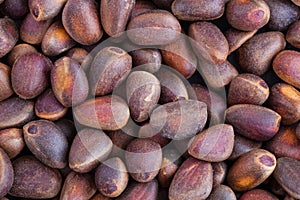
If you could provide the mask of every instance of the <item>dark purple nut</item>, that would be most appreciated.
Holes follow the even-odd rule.
[[[269,141],[265,144],[265,149],[266,149],[273,153],[277,157],[289,157],[295,159],[300,160],[300,140],[297,138],[296,133],[296,127],[297,126],[294,125],[290,126],[282,126],[277,134]]]
[[[138,49],[130,52],[130,54],[132,57],[133,68],[134,67],[139,67],[136,69],[140,70],[143,70],[151,73],[155,73],[156,72],[160,69],[162,61],[162,57],[160,52],[158,49],[146,48],[144,49]]]
[[[4,197],[9,191],[11,188],[13,184],[14,178],[14,172],[11,161],[10,160],[8,156],[2,148],[0,148],[0,198]]]
[[[51,19],[43,21],[36,21],[33,16],[29,13],[27,15],[22,22],[22,24],[20,30],[20,37],[23,41],[28,43],[31,44],[36,45],[41,43],[44,36],[48,29],[51,24],[52,20]]]
[[[181,31],[181,27],[178,21],[172,14],[167,11],[163,10],[151,10],[141,14],[131,19],[127,27],[127,35],[130,40],[136,44],[141,45],[165,45],[171,43],[176,40],[179,36]]]
[[[220,162],[226,160],[231,154],[233,149],[234,143],[234,131],[231,125],[224,124],[221,124],[210,127],[197,135],[191,140],[188,151],[190,155],[197,159],[206,161],[211,162]]]
[[[34,118],[34,102],[21,99],[17,97],[12,97],[10,98],[0,102],[0,129],[8,128],[13,127],[19,127],[23,125]]]
[[[81,199],[89,199],[95,194],[97,189],[93,180],[93,177],[89,174],[81,174],[71,171],[66,178],[60,195],[60,199],[62,200]]]
[[[300,161],[291,158],[285,157],[277,159],[277,165],[273,175],[277,181],[291,197],[295,197],[293,198],[298,199],[300,198],[300,184],[299,186],[300,178],[299,172],[300,170]]]
[[[291,0],[295,5],[300,6],[300,0]]]
[[[67,112],[67,108],[64,107],[56,98],[52,90],[50,89],[48,89],[38,97],[36,102],[35,105],[35,114],[40,118],[49,120],[54,121],[59,119],[63,117]]]
[[[91,65],[89,73],[89,80],[91,87],[91,91],[92,95],[98,96],[102,96],[113,92],[116,86],[126,79],[132,67],[132,59],[130,55],[124,50],[120,48],[111,46],[113,47],[107,47],[99,51],[95,57]]]
[[[236,161],[233,164],[230,168],[227,177],[227,181],[231,188],[236,191],[244,191],[252,189],[259,185],[267,179],[273,172],[276,166],[276,160],[275,156],[271,153],[265,150],[261,149],[255,149],[243,155]]]
[[[33,16],[36,21],[40,21],[52,19],[58,15],[62,9],[67,0],[50,0],[52,1],[44,0],[28,0],[28,5],[32,16]]]
[[[228,30],[224,32],[224,34],[228,42],[229,46],[229,54],[236,50],[241,46],[247,41],[254,36],[254,35],[257,31],[258,30],[248,31],[243,31],[232,28],[229,28]]]
[[[65,29],[70,36],[77,42],[83,45],[91,45],[97,43],[101,38],[103,34],[103,31],[101,27],[97,5],[95,0],[68,0],[64,7],[62,14],[62,22]]]
[[[99,191],[105,196],[110,197],[116,197],[120,195],[126,188],[128,183],[129,178],[126,167],[122,160],[118,157],[114,157],[109,159],[104,162],[96,169],[95,176],[95,183],[98,190]]]
[[[0,89],[1,93],[0,94],[0,101],[2,101],[10,97],[14,92],[12,88],[11,81],[11,68],[8,66],[0,62]]]
[[[113,131],[123,128],[127,123],[129,119],[130,115],[129,109],[125,101],[119,97],[115,95],[111,96],[106,96],[100,97],[86,101],[80,105],[74,108],[74,116],[79,123],[86,126],[94,128]]]
[[[183,36],[183,33],[178,39],[171,43],[161,48],[161,52],[163,59],[164,63],[170,67],[171,67],[176,70],[180,73],[186,78],[190,78],[195,72],[197,67],[197,59],[192,49],[187,36]]]
[[[58,170],[46,166],[40,162],[33,156],[23,156],[13,161],[12,165],[15,173],[13,185],[9,193],[12,196],[24,198],[41,199],[46,199],[55,197],[59,192],[61,188],[62,184],[62,178]]]
[[[140,128],[138,132],[138,138],[148,138],[159,144],[162,148],[168,144],[169,144],[170,140],[169,139],[164,137],[159,133],[153,129],[149,123],[147,123],[140,127]]]
[[[161,86],[159,80],[152,74],[148,72],[142,71],[133,71],[128,77],[126,84],[126,93],[128,105],[133,119],[138,122],[142,122],[148,119],[152,110],[159,100],[161,92]]]
[[[57,99],[62,105],[66,107],[70,107],[78,104],[83,102],[87,98],[89,89],[88,81],[85,72],[80,68],[80,64],[74,60],[68,57],[62,57],[55,62],[53,68],[51,72],[51,83],[54,94]]]
[[[90,200],[111,200],[111,198],[105,196],[100,193],[98,193],[94,195]]]
[[[281,116],[273,110],[261,106],[248,104],[239,104],[229,107],[226,111],[226,121],[233,126],[236,132],[250,139],[258,141],[266,141],[270,139],[278,132],[281,120]]]
[[[270,18],[270,10],[268,6],[264,0],[230,0],[227,5],[226,10],[226,17],[229,24],[233,27],[240,30],[245,31],[252,31],[261,28],[267,24]]]
[[[261,148],[262,144],[262,142],[255,141],[244,137],[238,134],[235,134],[234,142],[234,146],[231,156],[230,154],[229,160],[234,160],[238,158],[244,154],[255,149],[257,149]]]
[[[259,189],[254,189],[249,191],[248,191],[243,194],[240,198],[239,200],[255,200],[259,199],[270,200],[278,200],[278,198],[273,194],[265,190]]]
[[[294,22],[299,19],[300,14],[300,10],[299,7],[294,4],[290,1],[280,0],[268,0],[264,1],[268,4],[270,11],[270,19],[268,24],[268,28],[272,30],[280,31],[284,31],[285,30]]]
[[[141,183],[133,182],[130,184],[128,186],[125,191],[124,191],[120,197],[116,198],[116,200],[135,200],[139,199],[148,200],[155,200],[157,199],[158,191],[158,184],[156,180],[155,179],[151,181],[146,183]]]
[[[23,17],[29,12],[28,5],[28,0],[6,0],[1,2],[3,2],[3,4],[1,4],[0,9],[1,13],[5,16],[9,16],[11,18],[15,19],[19,19]]]
[[[45,55],[50,56],[55,56],[60,54],[61,53],[66,51],[71,48],[76,44],[75,42],[68,34],[61,23],[57,21],[52,24],[48,29],[43,38],[41,45],[42,50]]]
[[[159,81],[161,86],[161,91],[159,103],[164,104],[169,102],[173,102],[181,100],[185,100],[189,99],[188,92],[185,83],[183,82],[184,78],[178,73],[175,70],[164,67],[157,72],[155,74]]]
[[[52,122],[47,120],[39,120],[35,121],[31,121],[23,127],[24,137],[25,142],[30,151],[43,163],[49,167],[62,169],[62,168],[66,167],[67,163],[67,156],[69,148],[68,145],[67,138],[59,127]]]
[[[300,77],[299,73],[300,69],[300,53],[296,51],[290,50],[284,50],[277,54],[274,60],[273,61],[273,68],[276,74],[284,81],[294,86],[299,89],[300,87]]]
[[[15,157],[22,151],[25,146],[25,143],[23,137],[23,133],[22,129],[14,128],[7,128],[9,129],[4,129],[0,131],[0,148],[1,148],[6,152],[10,159],[14,158]]]
[[[156,7],[152,1],[144,0],[136,0],[136,2],[132,10],[130,18],[132,19],[133,18],[141,14],[150,10],[156,9]]]
[[[42,93],[49,85],[49,80],[50,72],[53,66],[53,65],[50,59],[39,53],[32,53],[23,56],[18,59],[14,64],[12,68],[11,75],[11,80],[13,89],[18,96],[24,99],[32,99],[36,97]]]
[[[231,106],[237,104],[250,104],[261,105],[268,99],[269,95],[269,88],[266,82],[261,78],[260,77],[253,74],[241,74],[237,76],[231,81],[227,96],[227,102],[229,106]]]
[[[202,200],[206,199],[212,191],[213,181],[213,172],[212,167],[210,163],[198,160],[190,157],[180,166],[175,175],[171,183],[169,190],[169,200],[189,200],[193,199]]]
[[[289,125],[298,122],[300,119],[300,93],[297,89],[290,85],[283,83],[279,83],[272,86],[269,99],[268,98],[268,103],[271,109],[275,111],[279,114],[281,115],[282,119],[282,121],[281,121],[283,125]]]
[[[148,182],[154,179],[158,174],[161,167],[162,161],[162,150],[159,144],[149,139],[136,139],[131,141],[127,147],[125,154],[126,165],[129,173],[133,179],[139,182],[143,183]]]
[[[37,51],[34,47],[30,45],[25,43],[22,43],[15,46],[14,47],[8,55],[7,59],[7,63],[11,66],[13,66],[13,65],[16,60],[22,56],[27,54],[36,53]]]
[[[209,1],[203,0],[174,0],[172,4],[172,11],[173,13],[178,19],[188,21],[212,20],[219,18],[223,15],[225,9],[225,5],[224,0]]]
[[[161,168],[157,177],[161,187],[162,187],[168,188],[169,187],[174,176],[176,172],[182,163],[182,159],[179,157],[181,156],[177,150],[176,149],[166,148],[163,152],[163,156]]]
[[[125,31],[126,27],[127,24],[131,14],[131,12],[135,4],[135,0],[103,0],[101,1],[100,10],[101,21],[104,31],[110,36],[116,36],[120,34]]]
[[[75,137],[71,146],[69,154],[69,165],[71,169],[77,172],[81,173],[85,173],[90,171],[95,168],[99,164],[101,160],[105,160],[111,152],[113,144],[109,137],[101,130],[91,129],[84,129],[80,131]]]
[[[189,30],[190,41],[194,51],[196,55],[200,60],[204,59],[215,64],[219,64],[224,63],[226,59],[229,51],[229,46],[227,41],[225,37],[219,28],[215,25],[209,22],[203,22],[205,21],[201,22],[197,22],[190,25]]]
[[[259,76],[265,73],[270,69],[273,58],[282,50],[285,48],[286,44],[284,36],[281,32],[267,32],[259,34],[254,36],[240,47],[237,52],[238,54],[238,61],[243,71],[254,74]]]
[[[55,122],[55,123],[62,131],[66,137],[68,141],[69,144],[72,143],[72,142],[74,138],[77,133],[76,126],[75,128],[74,122],[69,119],[61,119]]]
[[[172,2],[175,0],[152,0],[153,3],[159,8],[165,10],[171,11]]]
[[[134,136],[135,133],[129,132],[127,131],[126,126],[125,127],[119,130],[113,131],[106,131],[106,133],[110,138],[113,144],[113,147],[111,152],[110,157],[117,157],[124,158],[124,155],[127,147],[130,142],[134,139],[135,139]]]
[[[217,163],[212,163],[213,175],[213,187],[216,187],[220,185],[224,182],[227,175],[228,168],[226,163],[224,162],[215,162]]]
[[[19,38],[19,35],[18,28],[14,21],[11,19],[7,17],[3,18],[0,18],[0,47],[1,45],[0,54],[0,58],[1,58],[11,51],[17,42]]]
[[[224,122],[224,113],[226,109],[226,98],[217,93],[212,91],[205,87],[199,84],[193,84],[192,87],[192,91],[195,95],[195,97],[193,97],[194,95],[189,94],[191,98],[196,99],[205,103],[207,106],[210,123],[211,124],[219,124]]]
[[[293,46],[297,48],[300,48],[300,21],[296,21],[296,22],[289,26],[288,30],[286,34],[286,38],[287,42],[288,42]]]
[[[203,129],[206,123],[207,119],[207,107],[205,103],[195,100],[182,100],[180,101],[167,103],[156,108],[152,113],[150,117],[150,124],[154,130],[158,131],[165,137],[170,139],[181,140],[193,136],[199,132]]]
[[[220,185],[216,187],[215,186],[207,199],[208,200],[221,200],[219,199],[226,200],[235,200],[237,199],[235,194],[230,187],[229,187],[225,185]]]
[[[200,67],[198,69],[200,73],[204,78],[207,84],[211,87],[216,88],[220,88],[224,87],[230,83],[232,79],[236,77],[239,74],[236,68],[228,61],[226,61],[220,64],[215,65],[211,63],[203,62],[199,60]]]
[[[78,47],[75,47],[71,49],[64,55],[68,57],[69,57],[74,60],[75,60],[80,64],[84,63],[85,59],[88,59],[88,53],[89,55],[88,51],[82,48]],[[81,66],[82,68],[85,66]],[[84,70],[85,72],[85,69]]]

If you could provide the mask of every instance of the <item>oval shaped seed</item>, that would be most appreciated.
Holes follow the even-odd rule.
[[[50,1],[44,0],[29,0],[28,3],[29,8],[32,15],[36,21],[41,21],[51,19],[57,16],[63,7],[67,0],[54,0]]]
[[[38,120],[36,121],[32,121],[27,124],[23,127],[24,134],[24,138],[27,146],[34,155],[43,163],[48,166],[53,168],[57,168],[61,169],[65,167],[67,163],[68,143],[66,137],[58,126],[56,126],[53,122],[45,120]]]
[[[257,31],[258,30],[248,31],[243,31],[232,28],[230,28],[224,32],[224,34],[228,42],[229,46],[229,54],[230,54],[236,50],[241,46],[247,41],[254,36],[254,35]]]
[[[220,200],[218,199],[227,200],[235,200],[237,199],[235,194],[230,187],[229,187],[225,185],[220,185],[216,187],[212,190],[212,191],[208,198],[206,199],[209,200]]]
[[[272,86],[270,96],[268,102],[270,106],[270,108],[280,114],[282,118],[282,124],[285,125],[289,125],[298,122],[300,119],[300,92],[292,86],[289,85],[284,83],[279,83]]]
[[[12,88],[11,81],[11,77],[10,79],[11,73],[11,68],[6,65],[2,63],[0,63],[0,92],[1,90],[0,97],[0,101],[2,101],[8,98],[14,93]]]
[[[232,125],[223,124],[219,124],[221,125],[216,125],[209,128],[197,135],[192,139],[188,150],[189,154],[198,159],[210,162],[220,162],[226,160],[231,154],[233,149],[234,143],[234,133]]]
[[[227,41],[225,37],[219,28],[215,25],[209,22],[197,22],[190,25],[188,35],[191,37],[190,41],[194,51],[198,57],[198,59],[203,59],[203,58],[215,64],[219,64],[223,63],[226,59],[229,51],[229,46]],[[210,36],[213,35],[213,37]]]
[[[87,98],[89,89],[88,81],[84,71],[80,68],[80,64],[68,57],[62,57],[55,62],[53,68],[51,72],[51,83],[54,94],[57,99],[62,105],[66,107],[70,107],[78,104],[82,102]]]
[[[226,8],[226,18],[229,24],[233,27],[240,30],[245,31],[252,31],[260,28],[267,24],[270,18],[270,10],[266,2],[262,0],[232,0],[234,1],[229,1]]]
[[[144,0],[140,0],[136,1],[134,6],[131,12],[130,19],[131,19],[141,14],[150,10],[156,9],[157,8],[152,1]]]
[[[24,99],[32,99],[36,97],[42,93],[49,85],[49,78],[50,72],[52,68],[52,63],[50,59],[39,53],[32,53],[23,56],[18,59],[14,64],[11,72],[11,76],[12,86],[15,92],[19,96]]]
[[[91,65],[89,73],[89,79],[91,87],[91,91],[93,95],[101,96],[112,93],[117,86],[123,81],[125,80],[129,73],[132,67],[132,58],[127,52],[120,48],[111,46],[113,47],[107,47],[99,51],[95,57]]]
[[[275,72],[281,79],[290,84],[298,88],[299,90],[300,86],[300,78],[299,73],[300,69],[299,64],[300,57],[300,53],[296,51],[290,50],[284,50],[277,54],[273,61],[273,68]]]
[[[269,177],[273,172],[276,166],[276,159],[274,155],[267,151],[262,149],[256,149],[247,153],[242,156],[236,161],[233,164],[229,170],[228,174],[227,179],[228,184],[236,191],[243,191],[252,189],[259,185]]]
[[[94,128],[106,130],[117,130],[122,128],[126,125],[128,121],[130,116],[129,109],[125,101],[119,97],[115,95],[111,96],[106,96],[100,97],[86,101],[80,105],[74,108],[74,116],[80,124]]]
[[[237,76],[231,81],[230,86],[228,91],[227,100],[228,105],[231,106],[237,104],[250,104],[261,105],[268,99],[269,95],[269,88],[266,82],[261,78],[260,77],[253,74],[241,74]]]
[[[95,176],[95,181],[97,189],[104,195],[108,197],[116,197],[118,196],[126,189],[129,178],[126,167],[122,160],[118,157],[114,157],[109,159],[104,162],[96,169]]]
[[[178,39],[171,43],[165,46],[161,49],[162,56],[165,63],[165,64],[181,73],[185,78],[189,78],[195,73],[197,65],[197,59],[192,49],[188,39],[187,36],[180,35]]]
[[[227,168],[228,168],[226,163],[224,162],[215,162],[217,163],[212,163],[213,175],[213,188],[218,186],[222,184],[224,182],[227,175],[227,170],[228,172]]]
[[[265,73],[270,69],[273,58],[282,50],[284,49],[286,44],[284,36],[281,32],[266,32],[264,33],[258,34],[254,36],[240,47],[238,50],[239,63],[243,71],[254,74],[259,76]]]
[[[299,183],[300,179],[299,173],[300,169],[300,161],[291,158],[285,157],[278,159],[276,168],[274,172],[274,176],[276,180],[284,189],[289,195],[299,200],[300,196],[300,187],[298,183]]]
[[[27,15],[22,22],[20,29],[20,38],[25,42],[31,44],[36,45],[41,43],[44,36],[48,28],[51,24],[52,20],[51,19],[42,21],[36,21],[31,13],[28,13]]]
[[[286,30],[289,26],[291,24],[297,20],[298,19],[299,19],[300,14],[300,10],[298,6],[289,1],[281,0],[267,0],[269,1],[264,1],[268,4],[270,11],[270,19],[268,23],[268,28],[272,30],[282,31]]]
[[[2,14],[5,16],[8,16],[14,19],[20,19],[26,15],[29,11],[28,6],[28,2],[27,0],[23,1],[25,0],[2,0],[0,3],[3,2],[0,9]]]
[[[70,49],[65,55],[78,62],[81,66],[81,69],[82,67],[85,72],[87,70],[84,67],[84,65],[81,65],[85,60],[89,59],[88,53],[89,55],[88,51],[82,48],[78,47],[73,47],[75,48]]]
[[[34,102],[21,99],[17,97],[14,97],[10,98],[0,102],[0,129],[8,128],[13,127],[19,127],[23,125],[34,118]]]
[[[159,172],[162,162],[162,152],[161,148],[159,144],[149,139],[136,139],[132,141],[131,141],[127,147],[126,149],[125,156],[126,164],[128,171],[133,179],[139,182],[148,182],[154,179]]]
[[[126,92],[128,105],[133,119],[138,122],[142,122],[148,119],[151,111],[158,102],[160,96],[161,90],[160,82],[155,76],[148,72],[142,71],[135,71],[130,74],[127,79],[126,84]]]
[[[125,191],[124,191],[120,197],[116,198],[116,200],[134,200],[138,199],[149,200],[154,200],[157,198],[158,192],[158,184],[156,180],[155,179],[151,181],[146,183],[141,183],[133,182],[130,184],[128,186]]]
[[[43,38],[41,45],[42,50],[45,55],[50,56],[55,56],[60,54],[61,53],[66,51],[71,48],[76,44],[75,42],[68,34],[65,30],[61,22],[54,22],[48,29]]]
[[[130,40],[136,44],[141,45],[165,45],[170,43],[176,40],[179,36],[181,31],[181,27],[178,21],[172,14],[167,11],[161,10],[151,10],[141,14],[131,19],[127,27],[127,35]]]
[[[87,128],[78,132],[73,141],[69,154],[69,167],[73,170],[80,173],[85,173],[90,171],[96,167],[100,162],[101,160],[105,160],[111,152],[113,144],[109,137],[102,131],[94,129],[87,129]]]
[[[62,22],[65,29],[68,34],[77,42],[83,45],[91,45],[96,43],[102,38],[103,32],[100,23],[99,15],[96,2],[93,0],[68,0],[64,7],[62,14]]]
[[[210,1],[200,0],[175,0],[172,4],[172,11],[177,18],[181,20],[192,21],[209,20],[213,20],[219,18],[223,15],[225,9],[225,5],[224,0]]]
[[[8,156],[2,148],[0,148],[0,198],[4,197],[9,191],[11,188],[13,184],[14,180],[14,172],[11,161],[10,160]]]
[[[258,141],[265,141],[270,139],[278,132],[281,120],[281,116],[277,113],[267,108],[260,106],[256,105],[244,104],[240,104],[229,107],[226,111],[226,121],[233,126],[236,131],[242,135],[248,138]]]
[[[125,31],[127,23],[130,17],[131,12],[135,4],[135,0],[123,1],[125,0],[102,0],[101,2],[100,11],[101,21],[103,28],[108,35],[111,36],[116,36],[121,33]]]
[[[244,154],[255,149],[257,149],[261,148],[262,144],[262,142],[255,141],[244,137],[238,134],[235,134],[234,141],[234,147],[232,153],[229,158],[229,160],[234,160],[238,158]]]
[[[196,199],[203,200],[207,198],[212,191],[213,179],[213,172],[211,164],[207,162],[197,160],[194,158],[188,158],[179,168],[174,177],[171,183],[169,190],[169,200],[187,200]]]
[[[155,73],[156,72],[160,69],[162,61],[162,57],[160,52],[158,49],[146,48],[144,49],[138,49],[130,52],[130,54],[132,57],[133,67],[138,67],[137,69],[146,71],[151,73]]]
[[[173,102],[162,105],[156,108],[152,113],[150,117],[150,124],[154,130],[161,133],[165,137],[172,139],[179,140],[187,138],[194,135],[203,129],[206,123],[207,119],[207,107],[205,103],[195,100],[180,100],[182,101]]]
[[[7,62],[10,66],[14,66],[13,65],[17,59],[24,55],[30,54],[32,53],[36,53],[37,51],[34,47],[30,45],[25,43],[22,43],[15,46],[14,47],[8,55],[7,60]]]
[[[289,27],[286,34],[286,40],[293,46],[297,48],[300,48],[300,39],[299,35],[300,31],[300,22],[299,20],[297,21],[289,26]]]
[[[89,174],[81,174],[71,171],[66,178],[61,192],[60,197],[61,200],[78,199],[89,199],[95,194],[97,189],[93,180],[93,177]]]
[[[159,81],[161,86],[160,103],[163,104],[170,102],[173,102],[181,100],[185,100],[189,99],[189,98],[186,86],[184,82],[183,81],[183,77],[179,75],[176,71],[163,67],[157,72],[155,74]]]
[[[259,199],[270,200],[278,200],[278,198],[276,196],[269,192],[265,190],[259,189],[254,189],[252,190],[251,190],[247,192],[246,192],[241,196],[239,200],[255,200]]]
[[[277,134],[269,141],[265,144],[265,148],[271,152],[277,157],[288,157],[300,160],[300,142],[297,137],[296,134],[296,126],[294,125],[292,126],[282,126]]]
[[[11,19],[7,17],[0,19],[0,37],[1,41],[0,44],[1,48],[0,53],[0,58],[1,58],[11,51],[17,42],[19,38],[19,34],[18,29],[14,21]]]
[[[14,128],[7,128],[9,129],[4,129],[0,131],[0,148],[1,148],[6,152],[10,159],[14,158],[15,157],[22,151],[25,146],[25,143],[23,137],[23,133],[22,129]]]

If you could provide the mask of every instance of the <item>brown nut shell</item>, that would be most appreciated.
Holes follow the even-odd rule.
[[[299,35],[300,31],[300,22],[299,20],[289,26],[288,30],[286,34],[286,38],[287,42],[288,42],[293,46],[297,48],[300,48],[300,39]]]
[[[0,42],[1,49],[0,50],[0,58],[1,58],[11,51],[17,42],[19,38],[19,32],[16,23],[11,19],[7,17],[0,19]]]
[[[259,189],[255,189],[248,191],[243,194],[240,198],[239,200],[255,200],[259,199],[270,200],[278,200],[278,198],[276,196],[269,192],[265,190]]]
[[[208,198],[206,199],[209,200],[220,200],[218,199],[227,200],[235,200],[237,199],[235,194],[230,187],[229,187],[225,185],[220,185],[216,187],[212,190],[212,191]]]
[[[45,0],[29,0],[28,3],[29,8],[32,15],[36,21],[41,21],[51,19],[57,16],[63,7],[67,0],[53,0],[49,1]]]
[[[23,17],[29,12],[28,5],[28,0],[1,0],[0,3],[3,2],[0,7],[0,9],[1,13],[5,16],[9,16],[11,18],[15,19],[19,19]]]
[[[137,69],[146,71],[151,73],[155,73],[156,72],[160,69],[162,61],[162,57],[160,51],[157,49],[149,48],[146,48],[142,49],[138,49],[130,52],[130,54],[132,57],[133,67],[138,67]]]
[[[0,63],[0,92],[1,90],[0,97],[0,101],[2,101],[10,97],[14,92],[12,88],[11,81],[11,68],[6,65],[2,63]]]
[[[13,184],[14,178],[14,172],[12,164],[8,156],[2,148],[0,148],[0,198],[4,197],[9,191],[11,188]]]
[[[7,128],[9,129],[4,129],[0,131],[0,147],[6,152],[10,159],[14,158],[15,157],[22,151],[25,146],[25,142],[23,138],[23,133],[22,129],[14,128]]]
[[[8,55],[7,59],[7,63],[11,66],[13,66],[14,62],[19,58],[24,55],[28,54],[35,53],[37,52],[36,48],[31,45],[24,43],[22,43],[15,46],[14,47]]]

